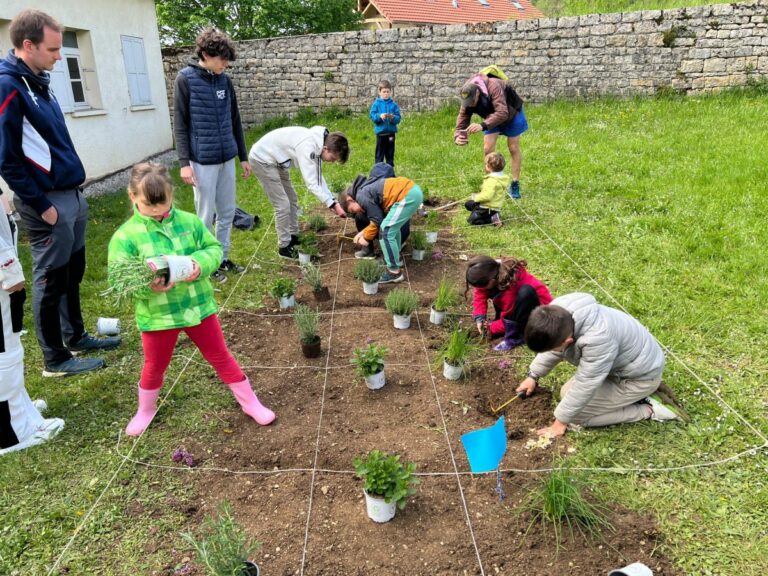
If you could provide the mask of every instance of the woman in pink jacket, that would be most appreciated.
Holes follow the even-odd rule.
[[[543,283],[527,271],[525,261],[512,257],[503,257],[496,259],[482,255],[469,260],[466,272],[466,282],[465,297],[470,285],[473,289],[473,318],[480,333],[487,328],[492,336],[504,334],[504,340],[493,348],[497,351],[508,351],[524,343],[524,330],[531,312],[536,306],[548,304],[553,300],[549,290]],[[486,319],[489,298],[493,302],[495,313],[494,320],[488,323]]]

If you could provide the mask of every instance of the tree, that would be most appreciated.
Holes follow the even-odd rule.
[[[236,41],[256,38],[330,32],[354,29],[360,25],[361,16],[356,10],[356,0],[241,0],[237,1],[219,0],[157,0],[156,7],[161,39],[164,44],[191,44],[202,29],[212,25],[227,33]]]

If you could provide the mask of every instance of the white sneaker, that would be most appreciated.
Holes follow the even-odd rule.
[[[654,394],[645,399],[650,405],[652,411],[651,415],[651,419],[655,421],[662,422],[674,420],[682,420],[682,419],[673,406],[666,405]]]
[[[36,399],[32,401],[32,403],[37,410],[39,412],[42,414],[47,410],[48,406],[45,400],[43,399]]]
[[[65,424],[63,419],[58,418],[45,419],[43,423],[36,431],[23,441],[13,446],[4,449],[0,449],[0,456],[37,445],[41,444],[55,437],[63,429]]]

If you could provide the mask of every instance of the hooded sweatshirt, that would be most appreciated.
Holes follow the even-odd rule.
[[[322,202],[328,207],[334,204],[335,200],[322,174],[322,161],[321,156],[324,143],[328,130],[322,126],[316,126],[309,128],[295,126],[276,129],[266,134],[254,144],[249,153],[249,160],[258,162],[262,164],[276,166],[287,169],[293,165],[300,170],[304,181],[308,189]]]
[[[0,62],[0,173],[16,196],[41,214],[53,205],[47,198],[47,191],[73,189],[82,184],[85,178],[85,171],[66,126],[63,113],[50,87],[50,76],[46,71],[36,75],[11,49],[6,59]]]
[[[637,380],[652,380],[661,377],[665,361],[663,352],[658,342],[637,319],[619,310],[598,304],[590,293],[572,293],[554,299],[550,304],[560,306],[570,312],[574,322],[574,342],[563,352],[552,351],[538,354],[530,365],[530,371],[540,376],[545,376],[560,362],[565,360],[577,367],[570,392],[560,401],[555,410],[555,417],[562,422],[569,423],[588,405],[598,387],[602,385],[609,375],[622,379]]]
[[[366,240],[370,241],[376,238],[380,226],[386,215],[395,203],[405,198],[415,183],[410,179],[403,177],[396,177],[393,168],[387,163],[375,163],[368,178],[363,180],[356,180],[353,186],[353,198],[363,209],[370,222],[368,226],[363,230],[363,235]]]

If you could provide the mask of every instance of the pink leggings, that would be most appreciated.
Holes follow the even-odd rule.
[[[197,347],[203,356],[213,367],[223,382],[228,385],[243,381],[245,377],[237,362],[227,348],[218,318],[216,314],[206,317],[199,325],[193,327],[141,332],[145,360],[141,375],[140,388],[147,390],[155,390],[162,387],[164,374],[171,360],[179,332],[184,331]]]

